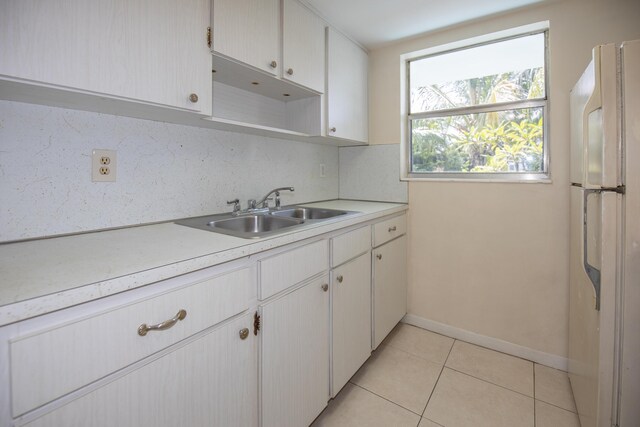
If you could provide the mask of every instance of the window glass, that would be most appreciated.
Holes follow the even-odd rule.
[[[496,175],[512,176],[537,174],[546,179],[548,158],[544,121],[547,101],[545,73],[546,33],[541,32],[451,51],[408,61],[409,83],[407,87],[409,143],[409,173],[416,177],[478,177]]]
[[[543,144],[542,107],[484,113],[457,115],[412,120],[411,124],[412,128],[412,163],[414,172],[473,172],[477,173],[496,172],[543,172]]]

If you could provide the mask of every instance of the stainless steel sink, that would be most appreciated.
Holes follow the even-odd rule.
[[[260,235],[260,233],[265,233],[289,227],[303,223],[305,221],[289,218],[276,217],[271,215],[260,214],[262,215],[250,215],[218,220],[210,222],[206,225],[215,229],[219,229],[242,233],[247,233],[251,235]]]
[[[311,220],[326,219],[348,214],[349,211],[315,208],[301,207],[295,207],[291,208],[286,208],[278,211],[274,211],[270,214],[278,217],[297,218],[305,220]]]
[[[292,206],[280,209],[266,210],[256,213],[246,212],[211,215],[184,219],[174,222],[177,224],[242,238],[259,238],[289,231],[310,224],[335,219],[358,212],[340,210]]]
[[[284,229],[304,223],[304,220],[289,218],[277,217],[264,213],[266,214],[253,214],[238,216],[233,216],[226,214],[203,217],[192,218],[176,221],[177,224],[184,225],[205,230],[212,231],[237,237],[248,238],[257,238],[283,231]]]

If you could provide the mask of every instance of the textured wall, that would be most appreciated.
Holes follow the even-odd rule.
[[[338,148],[137,119],[4,101],[0,101],[0,241],[4,241],[158,221],[229,211],[225,201],[237,197],[241,199],[244,208],[247,198],[257,198],[276,186],[296,186],[295,194],[283,193],[282,198],[284,204],[337,198],[339,189]],[[92,183],[91,178],[91,151],[96,148],[117,150],[117,183]],[[319,163],[326,164],[326,178],[319,178]]]
[[[398,143],[389,145],[377,145],[340,148],[340,198],[379,201],[408,203],[407,182],[400,182],[400,155]]]

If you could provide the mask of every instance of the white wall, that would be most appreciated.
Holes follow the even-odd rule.
[[[640,0],[559,0],[379,48],[370,52],[370,137],[373,144],[399,143],[400,134],[400,54],[544,20],[550,20],[550,141],[552,184],[521,184],[414,182],[409,184],[409,282],[409,312],[416,316],[561,357],[567,354],[568,307],[569,195],[569,91],[590,59],[591,48],[597,44],[640,38]]]
[[[229,211],[226,201],[238,197],[245,208],[247,199],[260,197],[276,186],[295,186],[295,193],[282,192],[283,204],[338,198],[339,187],[338,148],[144,120],[4,101],[0,101],[0,241],[4,241],[152,222]],[[91,183],[91,151],[96,148],[117,150],[117,183]],[[319,163],[326,164],[326,178],[319,178]]]

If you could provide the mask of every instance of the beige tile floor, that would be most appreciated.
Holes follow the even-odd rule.
[[[447,337],[405,324],[399,324],[313,424],[312,427],[359,427],[393,427],[580,427],[567,373],[525,360]]]

